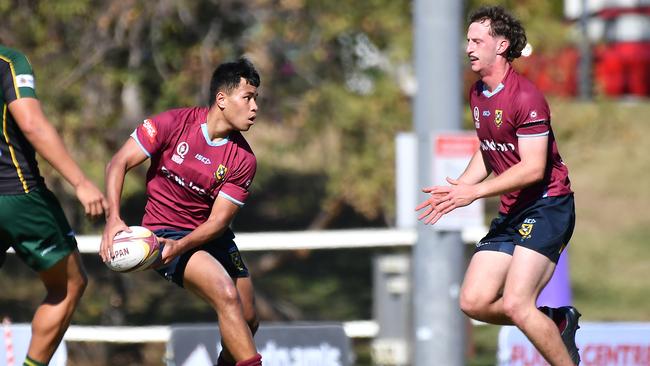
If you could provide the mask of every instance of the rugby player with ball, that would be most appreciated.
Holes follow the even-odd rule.
[[[154,232],[160,243],[160,262],[153,266],[161,276],[205,300],[217,313],[223,348],[216,365],[258,366],[262,363],[252,338],[259,324],[254,308],[254,292],[248,271],[241,257],[229,225],[249,195],[249,189],[256,170],[256,158],[241,132],[249,130],[254,123],[257,113],[257,89],[260,84],[259,75],[250,61],[243,59],[222,64],[216,68],[211,78],[209,106],[173,109],[144,120],[108,164],[106,171],[106,187],[110,213],[103,233],[100,254],[104,262],[111,261],[117,245],[114,238],[121,232],[133,232],[120,217],[120,199],[126,172],[150,158],[151,162],[146,179],[147,200],[142,226]]]

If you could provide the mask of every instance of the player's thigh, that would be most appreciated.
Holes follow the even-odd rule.
[[[192,254],[185,267],[183,274],[183,286],[192,292],[214,305],[221,300],[234,299],[238,298],[237,290],[232,279],[226,270],[220,262],[206,251],[200,250]]]
[[[510,254],[499,251],[482,250],[475,253],[471,259],[465,275],[461,290],[461,301],[466,303],[478,305],[491,303],[500,297],[512,258]]]
[[[87,282],[87,276],[78,250],[75,250],[50,268],[39,272],[39,276],[45,287],[49,290],[59,290],[80,289],[84,287]]]
[[[506,302],[511,301],[519,303],[535,301],[541,291],[551,278],[556,265],[553,261],[546,256],[534,250],[521,246],[517,246],[513,254],[512,259],[505,283],[504,290],[504,297]]]

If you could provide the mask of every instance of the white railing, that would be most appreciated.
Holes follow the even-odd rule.
[[[75,342],[97,342],[120,343],[166,343],[169,339],[171,332],[171,327],[167,326],[89,326],[71,325],[64,336],[64,340]],[[362,321],[349,321],[343,323],[343,328],[347,336],[351,338],[374,338],[378,332],[379,326],[375,321],[369,320]]]
[[[236,242],[241,251],[253,251],[337,249],[372,248],[410,246],[414,245],[417,238],[416,229],[383,229],[355,229],[343,230],[243,233],[236,234]],[[167,342],[171,331],[169,326],[89,326],[71,325],[63,338],[67,341],[129,343]],[[343,322],[344,329],[347,335],[352,338],[374,338],[378,332],[379,326],[373,319]],[[100,242],[100,235],[78,235],[77,239],[79,250],[83,253],[97,253]],[[488,231],[484,228],[474,228],[462,231],[462,240],[466,243],[475,243]]]
[[[236,242],[240,250],[245,251],[290,250],[319,249],[348,249],[359,248],[413,246],[417,238],[416,229],[379,228],[381,229],[314,230],[310,231],[264,232],[258,233],[236,233]],[[77,239],[80,252],[85,253],[97,253],[100,242],[100,235],[78,235]],[[487,229],[482,227],[466,229],[462,233],[462,240],[466,243],[475,243],[485,235]]]

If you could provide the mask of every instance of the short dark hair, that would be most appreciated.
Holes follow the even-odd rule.
[[[223,63],[218,66],[213,73],[210,85],[210,98],[209,105],[212,106],[215,102],[216,94],[221,91],[229,94],[238,87],[242,78],[246,80],[248,84],[257,87],[260,85],[260,77],[252,62],[245,58],[241,58],[236,61]]]
[[[510,14],[502,6],[484,6],[471,13],[469,17],[469,23],[482,22],[486,20],[490,20],[490,34],[493,36],[502,36],[509,41],[509,46],[505,54],[506,60],[511,61],[521,56],[522,51],[526,45],[527,41],[525,31],[520,21]]]

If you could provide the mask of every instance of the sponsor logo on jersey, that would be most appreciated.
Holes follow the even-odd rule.
[[[211,164],[211,160],[209,158],[205,157],[204,156],[200,154],[196,154],[194,158],[200,161],[204,164],[206,165],[210,165]]]
[[[498,109],[496,109],[495,112],[495,121],[494,119],[495,124],[497,127],[498,128],[500,127],[503,121],[502,122],[503,115],[503,111]]]
[[[502,143],[491,140],[483,139],[485,140],[480,141],[480,145],[482,150],[485,151],[497,151],[502,152],[515,151],[515,147],[514,144],[510,143]]]
[[[478,107],[475,106],[473,110],[473,115],[475,122],[478,122],[479,120],[479,111]]]
[[[187,182],[184,178],[172,172],[164,166],[162,166],[161,169],[162,174],[167,178],[171,180],[178,185],[182,187],[188,188],[192,191],[196,193],[200,196],[207,196],[208,192],[202,187],[195,183],[191,181]]]
[[[157,134],[157,130],[155,126],[150,119],[145,119],[143,122],[143,128],[144,128],[149,140],[152,145],[155,141],[155,137]]]
[[[227,172],[228,168],[221,164],[220,164],[218,168],[214,173],[214,176],[217,181],[219,183],[223,181]]]
[[[529,114],[531,119],[533,119],[537,117],[537,112],[534,110],[529,113],[531,114]]]
[[[186,142],[181,142],[177,145],[176,149],[176,153],[174,154],[173,155],[171,160],[178,164],[182,164],[184,161],[185,155],[188,153],[189,149],[189,144]]]
[[[492,113],[488,110],[486,110],[482,112],[482,115],[485,117],[489,117],[491,114]]]
[[[20,88],[21,87],[25,87],[33,89],[35,89],[35,87],[34,76],[30,74],[18,74],[20,75],[16,75],[15,80],[16,86]]]

